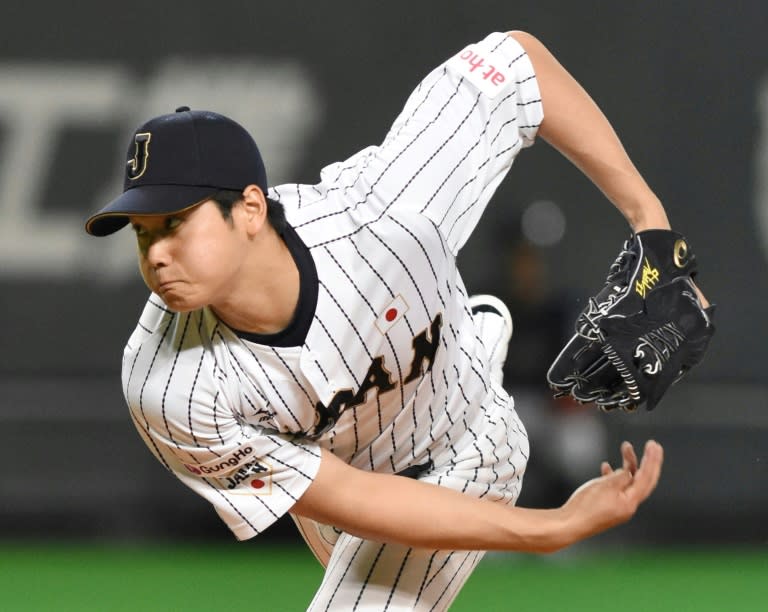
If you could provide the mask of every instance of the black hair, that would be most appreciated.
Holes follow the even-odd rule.
[[[267,219],[269,223],[275,230],[278,234],[282,235],[287,225],[284,207],[280,202],[265,196],[267,204]],[[228,220],[231,218],[231,210],[236,203],[243,199],[243,195],[242,191],[232,190],[221,190],[210,198],[217,203],[223,217]]]

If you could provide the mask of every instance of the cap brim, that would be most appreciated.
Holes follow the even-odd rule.
[[[98,212],[93,215],[86,221],[85,228],[88,233],[95,236],[104,236],[114,233],[129,223],[128,217],[134,215],[165,215],[183,210],[196,205],[216,194],[222,188],[193,186],[165,185],[145,185],[129,189]]]

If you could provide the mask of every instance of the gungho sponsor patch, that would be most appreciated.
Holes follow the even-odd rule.
[[[249,444],[246,444],[222,456],[201,464],[184,464],[184,467],[191,473],[202,476],[214,476],[218,477],[226,475],[237,470],[242,465],[253,460],[252,456],[254,451],[253,447]]]

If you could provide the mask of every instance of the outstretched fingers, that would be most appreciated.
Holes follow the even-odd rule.
[[[637,471],[638,465],[637,457],[632,444],[627,441],[624,441],[621,446],[622,464],[622,469],[633,475]],[[609,463],[604,461],[601,465],[601,475],[606,476],[614,472]]]

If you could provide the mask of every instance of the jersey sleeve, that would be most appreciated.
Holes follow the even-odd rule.
[[[123,368],[123,388],[132,419],[141,437],[161,464],[183,483],[210,502],[238,539],[246,539],[258,535],[291,509],[314,479],[320,464],[320,450],[314,442],[299,437],[273,432],[248,419],[243,413],[237,388],[238,382],[227,372],[225,347],[215,342],[215,333],[198,333],[206,328],[198,313],[181,314],[168,311],[157,296],[152,296],[124,353]]]
[[[430,73],[412,93],[380,146],[367,148],[345,162],[326,168],[324,182],[335,181],[337,187],[347,193],[348,204],[353,210],[364,203],[381,214],[393,207],[406,207],[426,215],[438,228],[454,254],[463,246],[476,225],[485,207],[521,149],[533,144],[543,115],[539,91],[532,65],[526,53],[516,40],[503,33],[494,33],[477,43],[469,45]]]
[[[284,435],[255,430],[243,431],[226,437],[225,444],[206,449],[196,446],[181,445],[168,439],[160,439],[134,418],[139,433],[156,456],[179,480],[211,503],[218,514],[240,541],[260,534],[291,509],[314,479],[320,464],[320,450],[314,443],[296,440]]]

